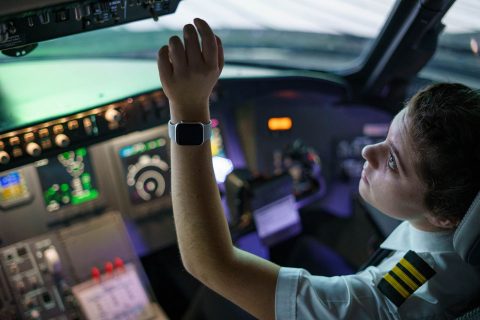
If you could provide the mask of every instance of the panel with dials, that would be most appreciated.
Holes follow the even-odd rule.
[[[167,101],[162,91],[158,90],[132,97],[71,115],[8,132],[0,133],[0,172],[5,170],[35,161],[42,157],[47,157],[82,146],[102,141],[131,132],[167,122],[169,117]]]

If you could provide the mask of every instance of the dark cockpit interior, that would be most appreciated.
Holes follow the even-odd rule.
[[[391,120],[412,94],[425,85],[441,81],[460,82],[479,89],[480,3],[474,0],[303,1],[163,0],[3,0],[0,4],[0,210],[0,319],[249,319],[248,315],[196,281],[183,269],[178,252],[172,212],[168,122],[170,118],[169,104],[159,81],[156,59],[158,49],[195,17],[205,18],[222,39],[225,47],[225,68],[209,100],[212,119],[212,156],[216,178],[235,245],[277,263],[316,271],[315,250],[328,250],[333,268],[340,258],[353,270],[358,270],[399,222],[380,213],[358,196],[358,185],[364,161],[361,154],[362,147],[384,140]],[[301,243],[310,243],[311,252],[303,252]]]

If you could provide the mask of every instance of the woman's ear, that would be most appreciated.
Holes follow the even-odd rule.
[[[459,222],[458,219],[447,218],[445,217],[435,216],[431,214],[426,214],[426,217],[429,223],[439,228],[446,229],[452,229],[457,227]]]

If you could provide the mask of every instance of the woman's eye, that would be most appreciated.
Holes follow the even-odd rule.
[[[392,170],[397,170],[397,165],[394,157],[390,152],[388,159],[388,163],[387,163],[389,168]]]

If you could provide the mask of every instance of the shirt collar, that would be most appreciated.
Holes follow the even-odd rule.
[[[453,231],[437,232],[432,232],[422,231],[415,228],[407,221],[405,221],[399,225],[380,246],[381,248],[402,251],[412,250],[416,252],[454,252],[453,243]]]

